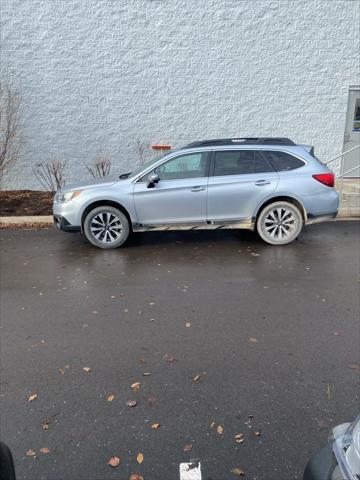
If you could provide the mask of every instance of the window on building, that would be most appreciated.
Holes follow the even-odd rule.
[[[360,99],[359,97],[356,101],[354,115],[353,127],[353,131],[360,131]]]
[[[304,162],[288,153],[280,151],[272,151],[263,151],[263,154],[267,161],[271,162],[270,163],[276,171],[288,171],[296,169],[304,166]]]

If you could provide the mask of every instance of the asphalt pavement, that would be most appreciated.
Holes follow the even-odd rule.
[[[266,245],[251,232],[223,231],[138,234],[126,247],[112,251],[95,250],[79,234],[65,234],[52,230],[1,231],[1,349],[0,436],[13,450],[18,480],[127,480],[135,472],[147,480],[179,480],[180,463],[201,464],[202,480],[229,480],[239,478],[258,480],[300,480],[308,458],[325,444],[332,426],[353,419],[359,406],[359,222],[345,221],[307,227],[297,242],[280,248]],[[121,462],[116,468],[106,464],[112,456]]]

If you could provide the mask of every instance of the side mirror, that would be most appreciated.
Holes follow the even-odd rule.
[[[148,176],[147,183],[147,188],[154,188],[155,184],[157,184],[158,183],[160,179],[158,174],[153,173]]]

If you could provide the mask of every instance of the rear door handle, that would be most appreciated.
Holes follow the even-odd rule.
[[[198,192],[203,191],[206,189],[204,188],[206,187],[196,186],[191,188],[191,192]]]
[[[268,185],[272,182],[268,180],[259,180],[256,182],[255,183],[256,186],[261,186]]]

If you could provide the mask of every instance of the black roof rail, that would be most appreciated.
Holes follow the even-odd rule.
[[[209,146],[236,145],[265,145],[281,145],[294,146],[296,145],[291,139],[283,137],[244,137],[246,138],[241,137],[237,138],[217,139],[204,140],[193,142],[181,148],[181,149],[202,147]]]

